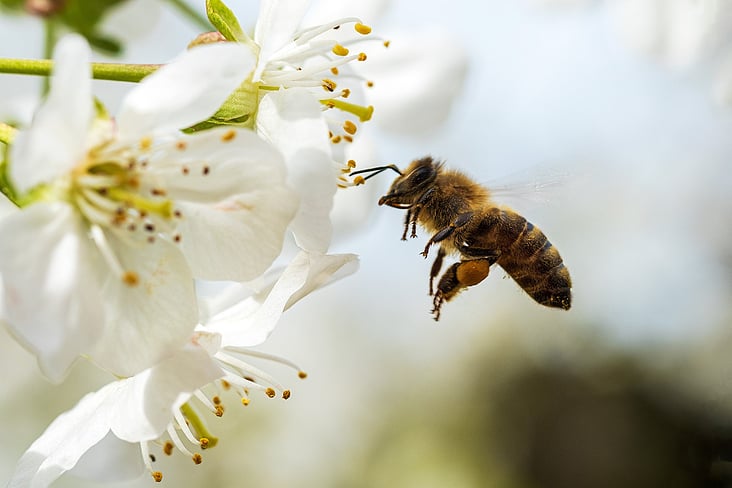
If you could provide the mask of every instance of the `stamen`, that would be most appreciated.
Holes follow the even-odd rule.
[[[281,391],[285,389],[275,378],[261,370],[233,356],[218,350],[214,357],[223,363],[233,367],[237,370],[244,376],[251,376],[264,383],[272,386]],[[237,381],[237,375],[227,375],[227,379],[233,382]],[[253,381],[249,381],[249,383],[261,388],[262,386]],[[249,385],[243,384],[244,388]]]
[[[353,22],[356,23],[360,23],[360,19],[353,17],[349,17],[336,20],[329,23],[302,30],[294,36],[294,42],[297,44],[302,44],[307,42],[321,34],[324,33],[333,28],[340,25]]]
[[[363,24],[359,22],[354,25],[354,29],[360,34],[363,35],[367,35],[371,33],[372,29],[370,26]]]
[[[180,439],[175,429],[172,424],[169,424],[167,431],[170,438],[174,445],[177,449],[190,457],[193,457],[193,453],[187,449]],[[197,444],[196,440],[192,441]]]
[[[341,44],[337,44],[333,47],[332,51],[335,55],[340,56],[346,56],[349,54],[349,50]]]
[[[352,121],[348,120],[346,120],[343,125],[343,128],[345,132],[352,135],[356,133],[357,131],[357,127]]]
[[[198,440],[190,429],[182,413],[179,409],[175,409],[173,413],[174,417],[179,429],[188,440],[193,444],[198,444]]]
[[[365,53],[361,52],[358,56],[358,61],[362,62],[367,60],[367,55]]]
[[[337,86],[337,85],[333,80],[327,79],[323,79],[322,81],[322,85],[324,89],[330,92],[334,92]]]

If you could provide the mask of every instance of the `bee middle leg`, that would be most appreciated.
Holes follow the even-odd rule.
[[[438,242],[445,240],[453,234],[455,230],[468,224],[473,216],[473,212],[464,212],[466,213],[459,214],[451,224],[438,232],[430,238],[421,254],[426,258],[428,255],[429,250],[432,245]]]
[[[443,274],[438,284],[437,289],[434,295],[432,312],[435,321],[439,320],[441,308],[443,303],[450,300],[467,287],[473,286],[481,282],[488,276],[491,265],[496,261],[491,258],[480,258],[476,259],[464,260],[454,264]]]
[[[429,286],[429,296],[433,296],[433,283],[435,279],[439,273],[442,267],[444,258],[446,254],[444,248],[440,247],[438,254],[432,266],[430,275]]]

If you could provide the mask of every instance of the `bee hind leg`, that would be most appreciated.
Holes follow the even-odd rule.
[[[481,258],[477,259],[464,260],[454,264],[443,274],[438,284],[433,300],[433,306],[432,313],[436,321],[439,320],[441,308],[444,302],[449,301],[466,288],[477,284],[484,280],[489,274],[490,267],[495,261],[488,258]]]

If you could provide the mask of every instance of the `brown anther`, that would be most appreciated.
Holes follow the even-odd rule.
[[[343,124],[343,128],[345,132],[352,135],[356,133],[357,131],[357,127],[352,121],[348,120],[346,120]]]
[[[356,168],[357,164],[354,159],[349,159],[347,162],[347,166],[349,169],[353,169]],[[306,374],[302,372],[301,372],[298,374]]]
[[[374,86],[374,82],[370,80],[368,81],[366,82],[368,83],[366,83],[368,87],[372,87]]]
[[[337,25],[333,27],[333,30],[337,30],[340,29],[341,25]]]
[[[353,141],[353,137],[349,135],[344,135],[343,138],[346,141],[350,143],[354,142]]]
[[[336,76],[339,74],[339,71],[337,67],[332,67],[330,70],[333,75]]]
[[[224,413],[224,407],[221,405],[216,405],[215,408],[215,412],[214,412],[217,417],[222,417]]]
[[[173,241],[176,243],[180,243],[181,242],[182,236],[179,234],[175,234],[173,237]]]
[[[174,217],[179,218],[183,217],[182,216],[182,214],[180,210],[175,210],[173,213]]]
[[[346,98],[348,98],[349,97],[351,93],[350,89],[346,88],[341,91],[341,97]]]
[[[331,101],[329,101],[325,103],[325,106],[330,109],[336,108],[335,107],[335,103]]]
[[[208,438],[202,437],[203,438],[199,439],[199,444],[202,449],[206,449],[209,445],[210,442]]]
[[[187,147],[187,142],[183,140],[178,140],[175,145],[176,149],[181,150],[185,150]]]
[[[122,275],[122,282],[131,287],[135,286],[139,284],[139,278],[138,274],[133,271],[125,271]]]
[[[225,390],[229,390],[231,387],[230,383],[229,382],[225,380],[221,380],[221,385]]]
[[[208,175],[210,172],[210,167],[208,165],[204,165],[202,170],[202,174],[204,175]]]
[[[270,398],[274,398],[276,395],[276,393],[274,389],[270,387],[265,390],[265,394]]]
[[[166,441],[163,446],[162,450],[164,454],[168,456],[172,455],[174,447],[174,444],[170,441]]]
[[[155,471],[151,473],[151,475],[154,481],[158,483],[162,481],[163,477],[163,476],[162,472],[158,471]]]
[[[360,23],[355,23],[354,28],[358,33],[363,35],[367,35],[371,33],[372,29],[370,26]]]
[[[224,142],[228,142],[232,140],[236,137],[236,131],[232,129],[233,130],[229,130],[222,135],[221,137],[221,141]]]
[[[192,462],[193,460],[194,464],[198,465],[202,463],[202,458],[201,454],[197,453],[194,453],[192,457]]]
[[[155,242],[155,237],[153,236],[148,236],[147,238],[147,242],[151,244]]]
[[[332,80],[326,78],[322,80],[322,86],[325,90],[330,92],[334,92],[337,86],[337,84]]]
[[[303,371],[299,371],[298,373],[298,377],[301,379],[303,379],[307,378],[307,373]]]
[[[156,458],[153,454],[149,454],[149,457],[152,463],[156,462]]]
[[[183,175],[188,175],[190,173],[190,169],[186,166],[184,166],[183,165],[182,170]]]
[[[284,390],[282,394],[282,398],[286,400],[290,398],[291,396],[291,391],[289,390]]]
[[[339,135],[337,135],[331,138],[331,142],[334,144],[337,144],[341,142],[341,138],[343,138]]]
[[[127,227],[127,230],[131,232],[132,232],[136,231],[137,227],[134,223],[130,223]]]
[[[367,59],[367,55],[363,52],[360,52],[358,56],[358,61],[362,62],[366,60]]]
[[[363,176],[359,175],[355,177],[353,181],[354,185],[358,186],[359,185],[365,184],[365,180]]]
[[[215,396],[212,398],[212,402],[215,404],[213,405],[219,405],[221,404],[221,400],[219,396]]]
[[[149,232],[153,232],[155,231],[155,227],[154,224],[150,223],[146,223],[144,226],[144,230]]]
[[[154,196],[163,196],[167,195],[167,192],[163,189],[158,188],[154,188],[152,189],[151,190],[151,194]]]

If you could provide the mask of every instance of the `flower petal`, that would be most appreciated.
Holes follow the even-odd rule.
[[[211,116],[224,102],[227,98],[244,80],[254,67],[255,61],[254,55],[249,47],[238,43],[218,43],[197,46],[185,52],[172,62],[146,78],[123,100],[118,118],[120,139],[128,143],[146,136],[152,136],[186,128]]]
[[[210,131],[181,139],[186,143],[186,150],[171,149],[171,153],[150,161],[157,177],[165,180],[168,194],[177,201],[182,217],[178,230],[181,236],[180,248],[187,258],[195,277],[200,279],[246,281],[256,277],[269,267],[280,252],[286,230],[297,208],[297,195],[285,185],[284,167],[281,155],[271,146],[250,131],[222,130]],[[185,173],[181,171],[181,166],[187,168]]]
[[[22,456],[9,483],[8,488],[24,488],[28,487],[39,488],[48,486],[62,474],[75,466],[84,453],[104,438],[110,428],[108,399],[113,396],[119,385],[115,382],[104,387],[96,392],[88,394],[72,409],[58,416]]]
[[[178,408],[188,399],[195,390],[199,389],[224,375],[220,367],[214,362],[205,349],[189,343],[175,354],[147,370],[128,379],[121,386],[118,396],[110,414],[111,429],[119,438],[131,442],[138,442],[156,439],[161,435],[171,421],[173,409]]]
[[[0,275],[3,281],[4,295],[3,315],[14,335],[37,356],[40,368],[55,383],[63,378],[71,364],[80,353],[87,352],[101,336],[103,317],[102,298],[94,270],[97,261],[96,250],[87,238],[82,224],[69,205],[61,203],[39,203],[10,215],[0,222],[1,233],[9,238],[0,240]]]
[[[288,167],[288,183],[299,192],[300,200],[300,207],[290,227],[300,248],[309,251],[323,253],[327,251],[332,235],[330,215],[337,186],[337,174],[336,165],[331,156],[327,125],[322,116],[320,105],[306,89],[291,88],[267,94],[261,99],[257,120],[257,131],[283,153]]]
[[[47,98],[37,112],[28,130],[19,132],[10,150],[11,176],[17,190],[22,193],[39,184],[50,181],[69,170],[81,159],[86,150],[86,140],[93,113],[91,86],[90,50],[86,42],[81,36],[70,34],[61,39],[56,47],[54,55],[54,66],[50,91]]]
[[[304,296],[317,289],[356,270],[358,265],[357,257],[351,254],[331,255],[323,255],[302,251],[290,263],[272,288],[242,302],[214,316],[204,327],[208,330],[220,333],[222,337],[222,346],[232,348],[248,347],[260,344],[266,339],[275,327],[282,313]]]
[[[104,336],[90,353],[91,359],[101,367],[119,376],[131,376],[151,366],[180,348],[186,341],[195,327],[198,318],[193,280],[186,262],[176,245],[159,238],[143,250],[128,245],[113,238],[109,238],[109,244],[124,268],[136,274],[138,283],[134,285],[127,284],[118,276],[107,272],[101,288],[105,299],[105,329]]]
[[[261,0],[260,5],[260,10],[254,32],[254,41],[260,46],[259,63],[253,77],[254,81],[258,81],[262,71],[274,52],[286,45],[291,40],[311,2],[300,0]]]

